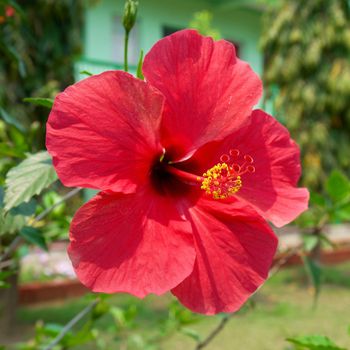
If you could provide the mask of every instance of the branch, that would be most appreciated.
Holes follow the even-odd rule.
[[[41,213],[34,218],[32,222],[33,223],[37,222],[41,220],[46,216],[55,208],[78,193],[81,189],[82,188],[75,188],[62,197],[61,199],[50,207],[46,209]],[[21,236],[17,236],[11,243],[5,252],[0,258],[0,262],[4,261],[11,256],[13,252],[17,249],[17,247],[23,243],[23,237]]]
[[[79,313],[66,324],[62,330],[58,335],[48,346],[43,349],[45,350],[50,350],[54,348],[75,325],[85,316],[98,304],[99,300],[97,299],[88,305]]]
[[[289,250],[290,251],[286,253],[286,255],[276,262],[274,266],[270,270],[268,278],[270,278],[278,272],[282,266],[286,264],[295,254],[299,253],[302,249],[302,245],[299,245],[295,247]]]
[[[51,206],[52,207],[46,209],[40,214],[36,217],[34,218],[34,222],[40,221],[41,220],[46,216],[55,208],[64,202],[72,197],[76,194],[81,191],[81,188],[76,188],[70,191],[65,195],[57,202]]]
[[[200,350],[207,346],[224,328],[227,323],[233,315],[234,314],[227,314],[229,315],[225,315],[220,322],[209,334],[205,339],[197,344],[195,350]]]

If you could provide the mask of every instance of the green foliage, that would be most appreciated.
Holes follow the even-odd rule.
[[[27,102],[33,104],[33,105],[42,106],[51,109],[53,105],[54,101],[53,99],[47,98],[25,98],[24,97],[23,102]]]
[[[300,227],[303,233],[303,248],[305,255],[303,259],[304,265],[313,287],[314,293],[314,300],[316,301],[320,291],[322,282],[323,270],[319,260],[320,258],[321,250],[324,246],[333,247],[333,243],[330,241],[325,233],[327,224],[332,223],[340,223],[350,220],[350,179],[340,172],[335,169],[326,179],[323,191],[326,194],[323,196],[316,192],[311,192],[310,199],[310,209],[299,217],[296,222]]]
[[[23,125],[18,122],[15,118],[8,114],[4,109],[0,107],[0,117],[8,124],[13,126],[22,132],[25,132],[25,129]]]
[[[79,73],[83,75],[90,76],[94,75],[90,72],[86,70],[84,70],[79,72]]]
[[[140,80],[144,80],[144,76],[142,71],[143,59],[144,53],[142,49],[140,52],[140,55],[137,68],[136,74],[137,78],[142,79]]]
[[[19,233],[24,239],[33,244],[38,246],[42,249],[47,251],[48,249],[45,238],[42,234],[39,229],[32,227],[28,226],[24,226],[19,232]]]
[[[311,192],[310,199],[310,209],[299,217],[296,222],[302,229],[306,230],[314,228],[320,230],[328,223],[340,223],[350,220],[350,179],[341,172],[337,170],[333,170],[330,175],[326,178],[324,188],[321,189],[324,195],[316,192]],[[306,244],[311,244],[310,241]]]
[[[221,38],[221,35],[218,29],[217,29],[212,26],[212,22],[213,16],[211,12],[207,10],[203,10],[195,13],[193,18],[189,24],[189,27],[198,30],[202,35],[211,36],[213,39],[218,40]]]
[[[6,282],[7,278],[11,276],[12,275],[12,271],[0,271],[0,290],[2,289],[9,288],[10,286],[10,284]],[[0,348],[1,350],[1,346]]]
[[[82,0],[73,1],[69,0],[56,1],[46,0],[38,1],[14,0],[3,0],[4,6],[10,5],[15,9],[12,17],[0,24],[0,105],[7,116],[11,116],[12,122],[7,118],[6,132],[9,133],[10,126],[16,126],[22,133],[27,133],[33,123],[39,124],[38,136],[32,140],[32,145],[24,151],[34,152],[44,147],[44,134],[45,130],[43,126],[46,121],[48,112],[39,102],[31,106],[22,102],[24,98],[30,97],[41,98],[43,103],[47,97],[54,98],[56,94],[74,81],[74,73],[73,64],[76,57],[81,52],[81,34],[83,6],[86,1]],[[3,140],[0,134],[0,145]]]
[[[57,240],[67,239],[70,224],[72,219],[72,215],[77,207],[81,205],[81,201],[79,197],[77,198],[75,204],[71,202],[69,206],[62,200],[62,196],[53,190],[50,190],[42,194],[40,202],[37,207],[37,214],[39,215],[46,211],[55,206],[55,208],[45,217],[44,221],[40,221],[39,223],[41,231],[47,241],[50,242]],[[57,205],[58,201],[61,204]]]
[[[345,175],[338,171],[333,171],[327,180],[325,184],[326,190],[328,194],[335,203],[340,203],[345,200],[346,200],[350,201],[350,181]]]
[[[324,0],[302,1],[286,0],[271,9],[265,18],[264,32],[261,44],[265,56],[264,79],[266,98],[272,102],[275,110],[274,114],[287,126],[293,136],[301,147],[303,164],[303,183],[316,189],[320,187],[326,176],[333,168],[339,168],[350,175],[350,144],[349,140],[350,128],[350,110],[349,105],[350,93],[350,6],[348,0]]]
[[[320,335],[313,335],[311,336],[300,336],[292,338],[288,338],[287,341],[295,345],[295,349],[298,350],[307,350],[305,349],[312,350],[346,350],[346,349],[337,345],[331,340],[328,337]]]
[[[38,153],[30,155],[18,165],[9,171],[6,177],[6,190],[4,202],[5,202],[5,210],[9,210],[23,202],[27,202],[35,195],[40,194],[42,190],[46,188],[57,180],[57,175],[52,165],[51,156],[45,151],[43,151]]]
[[[314,290],[314,302],[316,303],[318,297],[320,292],[322,279],[322,269],[319,262],[317,260],[313,260],[311,256],[305,256],[303,259],[304,265],[312,283]]]
[[[13,208],[8,212],[6,213],[4,209],[4,201],[3,203],[4,195],[4,189],[0,186],[0,236],[7,234],[13,234],[19,231],[26,223],[29,217],[35,213],[36,203],[33,199],[27,203],[22,203],[18,206]]]

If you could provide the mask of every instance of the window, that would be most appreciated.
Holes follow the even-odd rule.
[[[177,31],[182,29],[183,28],[179,28],[168,26],[163,26],[163,36],[166,36],[171,34]],[[239,57],[240,55],[240,44],[236,41],[231,40],[229,39],[225,39],[234,45],[236,50],[236,56]]]

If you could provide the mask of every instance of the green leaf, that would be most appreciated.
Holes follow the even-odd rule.
[[[24,202],[19,205],[19,206],[13,208],[8,212],[12,215],[18,215],[27,216],[27,217],[32,215],[35,214],[37,202],[35,199],[32,199],[28,202]]]
[[[79,73],[83,75],[91,76],[94,75],[90,72],[86,70],[81,71]]]
[[[306,234],[302,235],[302,236],[304,248],[307,252],[309,252],[313,249],[315,248],[319,241],[319,238],[315,235],[307,234]]]
[[[311,192],[310,195],[310,204],[316,205],[323,208],[324,207],[326,206],[326,200],[324,196],[320,194],[315,192]]]
[[[319,216],[317,212],[311,208],[309,210],[303,213],[297,218],[296,222],[299,227],[304,228],[312,228],[316,226],[319,220]]]
[[[143,59],[143,54],[144,56],[143,50],[141,50],[138,63],[136,75],[138,79],[144,80],[144,76],[142,71]]]
[[[96,306],[94,308],[91,314],[91,317],[95,320],[101,317],[110,311],[110,305],[104,300],[100,300]]]
[[[321,233],[319,236],[321,242],[323,247],[329,247],[335,249],[337,245],[332,241],[330,240],[326,234]]]
[[[4,191],[2,187],[0,187],[0,235],[7,234],[12,234],[17,232],[25,225],[27,221],[27,217],[32,215],[35,213],[36,205],[36,201],[32,200],[27,203],[23,203],[16,207],[11,209],[9,212],[5,213],[3,209],[3,205]]]
[[[28,203],[23,203],[17,207],[11,209],[9,212],[5,213],[0,209],[1,213],[0,214],[1,218],[0,221],[2,224],[0,227],[0,235],[5,234],[12,234],[17,232],[24,226],[25,226],[28,220],[28,216],[30,216],[34,214],[36,207],[36,201],[32,200]]]
[[[25,154],[20,150],[3,142],[1,142],[0,145],[0,158],[3,157],[8,157],[21,158],[25,158]]]
[[[119,307],[111,307],[110,309],[110,313],[112,316],[115,322],[120,326],[124,327],[126,323],[125,314],[124,310]]]
[[[28,97],[23,99],[23,102],[27,102],[32,104],[34,105],[46,107],[50,109],[52,108],[54,101],[53,99],[47,98],[32,98]]]
[[[322,279],[322,269],[319,263],[308,256],[305,256],[303,259],[304,265],[312,283],[314,288],[314,301],[316,302],[320,291]]]
[[[13,126],[19,130],[24,133],[26,131],[23,125],[22,125],[13,117],[2,108],[0,106],[0,117],[8,124]]]
[[[331,219],[335,222],[340,223],[338,222],[350,221],[350,202],[343,205],[336,207],[332,213],[331,214]]]
[[[349,180],[345,175],[340,172],[335,170],[331,174],[328,178],[325,185],[327,192],[333,201],[336,203],[343,200],[349,196],[350,196],[350,184]]]
[[[50,155],[45,150],[38,153],[30,155],[23,161],[9,171],[6,177],[5,185],[6,183],[5,201],[5,210],[7,211],[23,202],[27,202],[35,195],[40,194],[42,190],[50,186],[53,182],[57,180],[57,175],[53,167]]]
[[[12,286],[7,282],[6,281],[7,278],[11,276],[14,272],[11,270],[7,270],[9,271],[0,271],[0,289],[10,288],[8,287]],[[1,350],[1,346],[0,348]]]
[[[27,226],[25,226],[20,230],[19,234],[25,239],[31,243],[32,243],[47,251],[48,249],[45,239],[39,230],[33,227]]]
[[[346,349],[338,346],[331,340],[328,337],[320,335],[312,335],[310,336],[300,336],[286,339],[287,341],[303,348],[303,349],[316,350],[346,350]]]
[[[181,333],[182,333],[187,336],[188,336],[197,342],[200,342],[201,340],[200,335],[194,330],[190,328],[184,327],[185,328],[181,328]]]

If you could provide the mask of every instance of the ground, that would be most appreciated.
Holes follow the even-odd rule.
[[[283,350],[288,349],[288,344],[285,339],[292,336],[310,334],[321,334],[326,335],[335,340],[338,345],[350,348],[350,335],[346,332],[350,322],[350,304],[349,300],[350,282],[350,263],[335,267],[328,267],[325,271],[325,283],[322,289],[317,305],[313,308],[313,299],[311,289],[307,286],[306,277],[301,267],[291,268],[280,271],[266,283],[254,297],[255,307],[245,309],[234,316],[220,335],[205,349],[210,350],[227,350],[231,349],[248,350]],[[32,333],[34,323],[39,319],[47,322],[66,323],[87,304],[88,300],[71,300],[54,304],[32,307],[22,307],[18,313],[18,326],[15,339],[26,338]],[[152,296],[142,300],[120,295],[112,297],[112,303],[119,306],[135,304],[139,311],[139,317],[135,320],[145,334],[154,333],[167,313],[167,306],[172,296],[167,295],[161,298]],[[161,343],[160,349],[172,350],[193,349],[195,342],[190,338],[182,334],[175,334]],[[190,326],[204,338],[219,321],[218,317],[204,317],[199,323]],[[107,331],[111,326],[112,319],[107,316],[100,320],[98,326],[101,337],[109,341],[114,335]],[[94,347],[83,346],[84,350],[97,349]],[[118,349],[112,345],[111,349]]]

